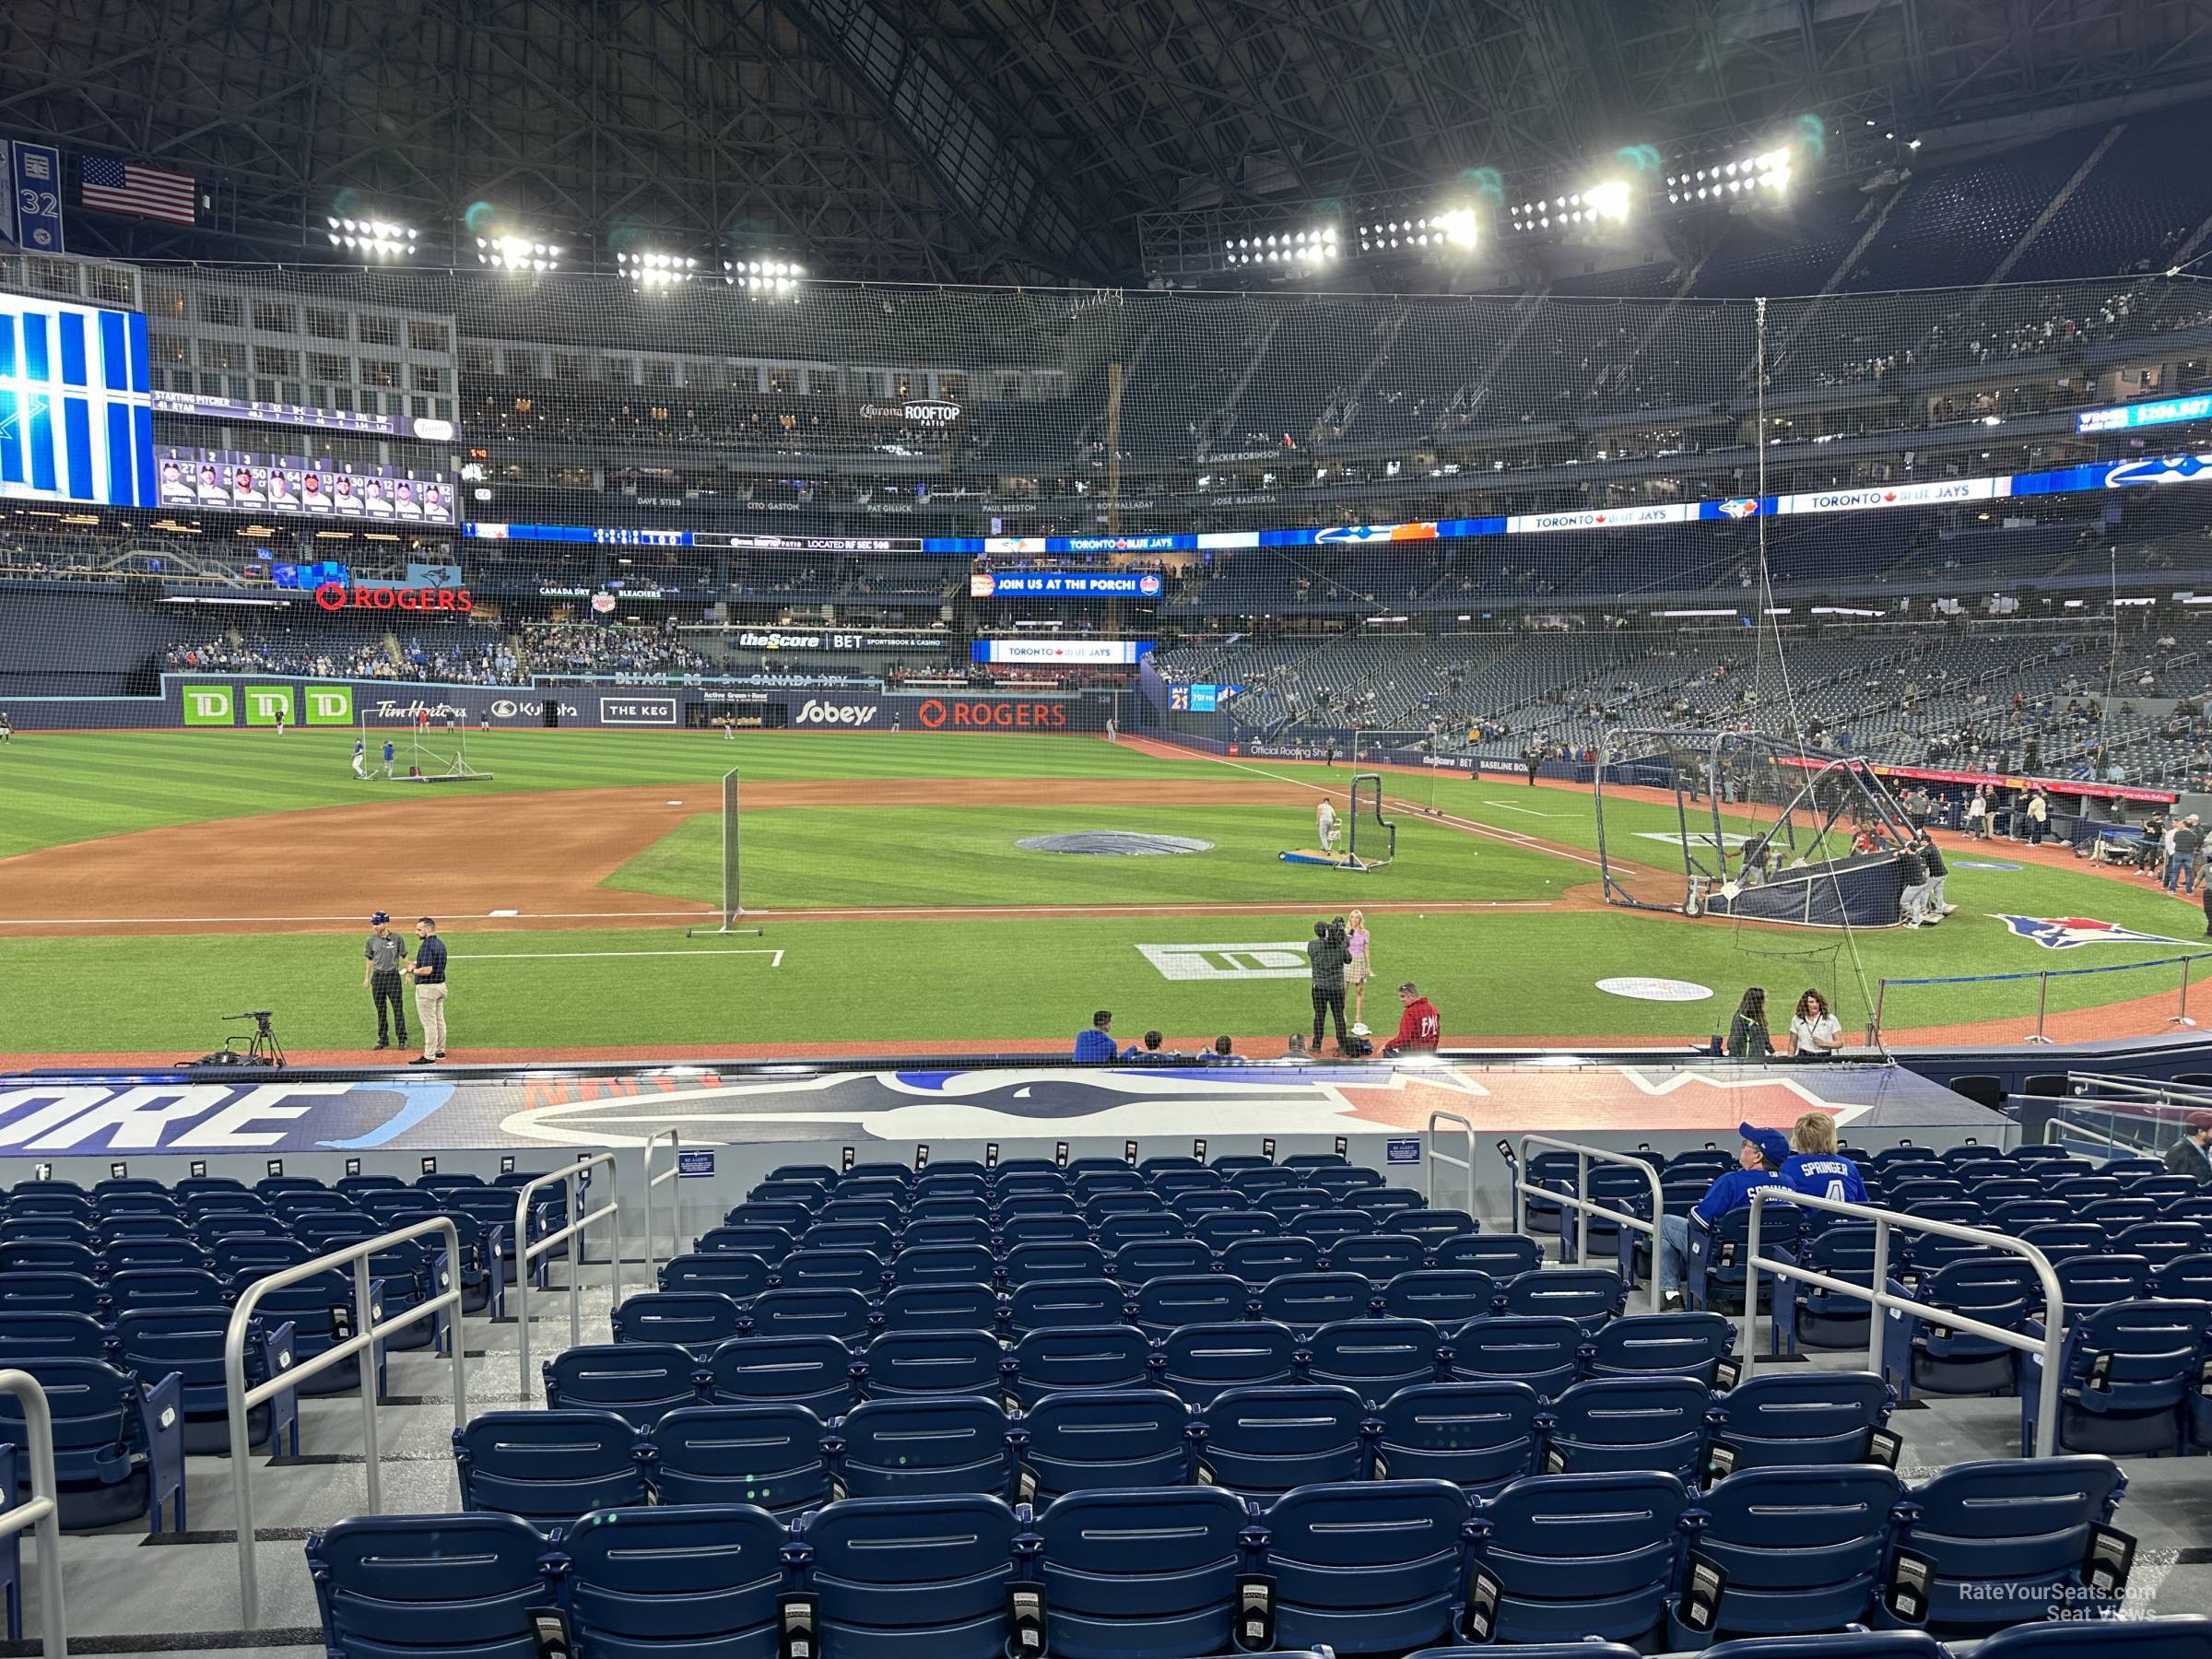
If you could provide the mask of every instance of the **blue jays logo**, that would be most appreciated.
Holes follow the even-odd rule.
[[[1719,502],[1719,511],[1726,517],[1738,520],[1747,518],[1758,513],[1760,503],[1757,498],[1734,498]]]
[[[2001,914],[1994,918],[2005,924],[2011,933],[2049,949],[2063,950],[2100,943],[2147,943],[2179,944],[2179,940],[2135,930],[2104,921],[2086,918],[2042,918]]]
[[[2194,480],[2212,468],[2212,458],[2185,454],[2170,457],[2150,457],[2117,464],[2105,475],[2105,487],[2112,487]]]
[[[1316,533],[1316,540],[1322,542],[1362,542],[1371,539],[1387,539],[1390,535],[1390,526],[1359,525],[1324,527]]]

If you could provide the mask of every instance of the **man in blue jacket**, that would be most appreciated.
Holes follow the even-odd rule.
[[[1693,1223],[1709,1230],[1729,1212],[1748,1206],[1752,1191],[1768,1186],[1788,1188],[1779,1173],[1791,1150],[1788,1140],[1778,1131],[1746,1124],[1738,1124],[1742,1141],[1738,1168],[1716,1178],[1688,1218],[1669,1215],[1661,1219],[1659,1261],[1662,1288],[1668,1308],[1679,1307]]]
[[[1095,1012],[1091,1026],[1077,1034],[1074,1041],[1073,1059],[1077,1062],[1112,1062],[1120,1057],[1118,1048],[1111,1033],[1112,1012],[1101,1008]]]

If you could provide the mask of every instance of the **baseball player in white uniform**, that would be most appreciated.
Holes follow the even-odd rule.
[[[1317,831],[1321,851],[1332,853],[1335,851],[1335,839],[1337,828],[1337,816],[1332,802],[1324,796],[1317,806]]]

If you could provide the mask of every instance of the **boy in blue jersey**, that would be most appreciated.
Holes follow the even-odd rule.
[[[1797,1193],[1864,1205],[1868,1199],[1861,1172],[1855,1162],[1839,1152],[1834,1120],[1825,1112],[1810,1112],[1801,1116],[1794,1125],[1791,1139],[1792,1153],[1781,1165],[1782,1179]]]
[[[1743,1143],[1739,1152],[1739,1167],[1716,1178],[1688,1217],[1666,1216],[1661,1221],[1659,1266],[1666,1307],[1679,1307],[1693,1223],[1708,1230],[1731,1211],[1748,1206],[1752,1191],[1762,1186],[1787,1186],[1779,1173],[1792,1148],[1781,1132],[1746,1124],[1738,1125]]]

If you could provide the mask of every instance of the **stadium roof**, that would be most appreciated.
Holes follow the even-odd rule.
[[[76,251],[262,258],[324,255],[326,214],[376,215],[420,227],[429,248],[465,258],[486,228],[539,235],[608,267],[618,249],[799,258],[817,276],[924,280],[1125,282],[1144,279],[1143,228],[1157,216],[1357,207],[1494,170],[1511,192],[1633,144],[1669,147],[1796,120],[1925,130],[2212,82],[2211,0],[17,0],[0,15],[0,133],[192,173],[209,198],[198,233],[73,211]]]

